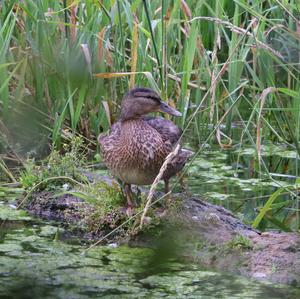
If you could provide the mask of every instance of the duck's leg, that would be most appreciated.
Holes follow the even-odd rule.
[[[169,179],[164,179],[164,190],[165,194],[166,194],[170,192]]]
[[[182,172],[179,172],[177,175],[180,187],[182,188],[182,191],[187,192],[188,190],[188,186],[186,182],[185,178],[182,174]]]
[[[170,206],[171,202],[171,195],[172,194],[168,194],[169,193],[171,191],[170,188],[169,179],[164,179],[164,186],[165,184],[164,188],[165,194],[166,196],[166,204],[167,207]]]
[[[127,208],[126,212],[129,217],[132,213],[133,205],[133,193],[131,189],[131,185],[129,184],[125,184],[124,189],[127,201]]]

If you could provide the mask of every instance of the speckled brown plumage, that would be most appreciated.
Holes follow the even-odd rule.
[[[103,158],[107,167],[111,170],[112,174],[120,179],[125,183],[139,185],[147,185],[152,183],[158,173],[161,166],[165,158],[172,149],[171,143],[167,141],[165,143],[160,134],[146,122],[141,119],[135,119],[122,122],[117,122],[112,128],[111,132],[108,136],[99,138]]]
[[[174,123],[161,117],[147,117],[145,114],[156,111],[162,111],[179,117],[179,112],[162,102],[158,94],[150,89],[144,88],[135,88],[127,93],[122,100],[120,120],[112,126],[109,135],[100,135],[98,139],[104,162],[114,176],[122,180],[125,184],[146,185],[152,184],[160,169],[167,155],[171,152],[173,147],[178,141],[182,133],[181,129],[177,127]],[[181,149],[176,157],[171,161],[164,174],[163,177],[167,185],[170,178],[182,169],[192,152]],[[130,205],[131,200],[127,199]]]

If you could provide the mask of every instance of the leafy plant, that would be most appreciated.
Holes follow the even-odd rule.
[[[32,159],[27,160],[26,165],[25,163],[26,168],[23,172],[22,170],[20,176],[20,181],[22,185],[25,189],[31,188],[50,178],[58,178],[55,180],[51,180],[47,186],[45,181],[45,186],[41,185],[41,188],[49,188],[52,186],[62,186],[65,181],[69,178],[79,181],[86,181],[86,178],[82,174],[82,168],[86,161],[85,157],[81,151],[82,144],[83,140],[79,137],[74,137],[71,141],[70,145],[66,144],[64,146],[64,153],[61,153],[57,150],[53,149],[47,159],[43,161],[41,165],[36,165]]]

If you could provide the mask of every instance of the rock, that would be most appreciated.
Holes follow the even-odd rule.
[[[168,209],[166,213],[159,213],[146,224],[145,230],[136,234],[127,236],[123,241],[135,246],[145,246],[158,247],[160,256],[164,250],[173,257],[183,257],[191,259],[207,268],[239,274],[259,280],[264,280],[296,286],[300,286],[300,235],[296,233],[260,232],[243,223],[230,212],[222,207],[214,205],[195,197],[189,197],[183,194],[175,195],[176,201],[175,208]],[[119,218],[120,222],[115,222],[116,216],[112,213],[104,221],[107,225],[106,229],[89,231],[90,226],[87,219],[94,211],[93,205],[86,203],[81,199],[71,195],[65,195],[55,198],[50,192],[41,192],[33,195],[32,200],[27,204],[27,208],[31,213],[47,219],[54,219],[64,223],[67,228],[71,226],[73,230],[79,232],[80,237],[95,240],[99,239],[127,218]],[[120,241],[120,237],[125,237],[123,228],[106,241],[115,244],[116,240]],[[165,247],[160,247],[163,242]],[[176,250],[176,246],[181,250]]]

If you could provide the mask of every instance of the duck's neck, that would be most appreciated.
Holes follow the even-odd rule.
[[[148,127],[147,123],[141,118],[130,118],[132,119],[121,120],[120,123],[120,128],[123,133],[126,137],[127,139],[128,135],[128,134],[132,134],[132,136],[136,135],[140,130],[143,130]]]
[[[121,113],[120,118],[119,116],[119,120],[123,123],[123,122],[138,121],[136,122],[141,121],[142,121],[142,119],[141,115],[132,115],[126,114],[126,115]]]
[[[139,117],[135,118],[133,118],[122,120],[121,119],[119,120],[121,125],[122,130],[125,129],[125,130],[130,129],[132,130],[136,128],[145,128],[145,126],[148,127],[148,125],[144,120],[143,118]]]
[[[135,107],[129,107],[125,105],[121,108],[120,120],[122,121],[126,121],[128,120],[141,118],[141,112],[139,108],[140,107],[133,106]]]

